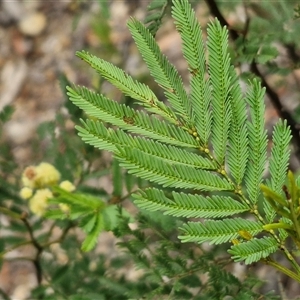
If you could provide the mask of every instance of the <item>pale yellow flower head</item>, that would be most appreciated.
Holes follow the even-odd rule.
[[[20,190],[20,194],[21,198],[25,199],[26,200],[30,198],[33,194],[33,190],[31,188],[27,187],[24,187]]]
[[[35,182],[38,187],[44,187],[49,185],[53,185],[57,184],[60,178],[60,174],[56,168],[52,165],[48,163],[42,162],[44,163],[41,163],[35,168],[36,174]]]
[[[56,168],[52,165],[48,163],[43,162],[36,166],[30,166],[25,169],[22,175],[22,182],[24,187],[35,188],[39,188],[57,184],[60,178],[60,174]]]
[[[69,205],[63,203],[59,203],[59,207],[63,212],[67,213],[71,210],[70,209]]]
[[[37,190],[33,197],[30,199],[29,203],[29,207],[32,212],[38,216],[40,216],[40,217],[44,215],[48,206],[48,199],[53,197],[53,196],[52,192],[48,189],[40,189],[38,190]]]
[[[64,181],[62,181],[59,186],[66,191],[71,192],[73,192],[76,188],[70,181],[66,180]]]
[[[22,180],[21,178],[24,187],[34,188],[35,186],[36,175],[37,175],[36,171],[36,167],[34,166],[28,166],[24,171],[22,175]]]

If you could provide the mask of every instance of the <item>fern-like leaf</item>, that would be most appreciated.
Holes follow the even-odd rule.
[[[289,162],[290,154],[289,143],[291,139],[291,132],[285,121],[279,120],[277,124],[275,125],[272,138],[273,143],[271,152],[271,156],[269,162],[270,180],[267,180],[267,184],[271,189],[279,194],[282,194],[282,188],[285,182]],[[268,201],[264,201],[264,211],[266,215],[268,222],[272,222],[275,217],[276,212],[271,206]]]
[[[144,191],[140,191],[140,194],[134,194],[135,202],[140,208],[152,211],[163,210],[164,214],[171,215],[178,217],[195,218],[218,218],[230,216],[241,213],[248,210],[246,206],[236,201],[229,197],[221,196],[205,197],[201,195],[194,195],[174,192],[172,193],[173,199],[166,197],[163,191],[153,188],[149,188]]]
[[[278,245],[276,241],[273,237],[265,237],[261,239],[255,238],[249,241],[240,244],[234,245],[228,251],[232,256],[235,262],[241,261],[245,261],[246,264],[250,264],[259,260],[267,257],[278,249]]]
[[[195,116],[195,124],[200,140],[206,149],[208,145],[208,140],[211,128],[211,120],[212,122],[210,107],[210,94],[209,81],[205,79],[206,66],[205,59],[205,49],[200,25],[195,16],[195,13],[188,2],[183,0],[173,1],[173,7],[172,14],[175,21],[176,27],[181,36],[183,54],[188,64],[191,75],[191,93],[190,98],[192,102],[193,113]]]
[[[230,173],[233,178],[238,186],[241,186],[242,181],[244,177],[245,172],[248,159],[248,135],[246,123],[247,118],[246,111],[246,104],[243,100],[243,96],[236,73],[232,67],[231,72],[231,77],[232,87],[230,92],[231,98],[231,111],[232,113],[231,118],[232,118],[230,127],[229,136],[229,146],[227,154],[227,161]]]
[[[190,167],[179,164],[162,163],[162,161],[152,156],[148,155],[137,149],[132,149],[129,147],[118,147],[118,153],[116,153],[116,157],[120,160],[121,164],[120,165],[128,170],[128,172],[142,178],[159,184],[164,187],[187,188],[192,188],[198,190],[210,191],[218,189],[219,190],[226,190],[233,191],[233,186],[228,181],[208,171],[195,169]]]
[[[282,191],[282,187],[285,181],[290,155],[289,143],[292,137],[290,128],[287,126],[287,122],[285,119],[284,121],[280,119],[274,128],[272,139],[273,144],[272,146],[271,155],[269,163],[269,168],[271,177],[270,184],[273,190],[279,193]]]
[[[88,234],[82,244],[81,249],[86,252],[92,250],[95,246],[97,242],[99,234],[104,228],[103,216],[102,212],[98,212],[89,218],[90,225],[89,223],[87,223],[81,226],[85,231]]]
[[[146,154],[162,159],[162,163],[164,162],[172,164],[180,164],[192,167],[193,168],[198,168],[210,170],[217,170],[217,166],[213,161],[178,147],[170,146],[140,137],[136,136],[134,137],[126,133],[122,130],[107,129],[104,124],[98,121],[88,120],[85,122],[81,121],[84,127],[76,126],[76,128],[79,132],[79,135],[83,141],[100,149],[110,151],[114,153],[118,152],[118,147],[129,147],[137,149]]]
[[[68,96],[73,103],[82,109],[89,115],[100,119],[104,121],[120,127],[120,128],[155,139],[159,140],[166,143],[196,148],[198,145],[197,141],[183,129],[174,125],[166,123],[154,117],[151,117],[144,113],[133,109],[123,104],[118,103],[101,95],[91,91],[83,87],[74,87],[72,88],[68,87]]]
[[[249,105],[251,119],[248,123],[249,154],[249,158],[246,170],[245,177],[245,182],[250,200],[254,203],[257,202],[260,195],[260,185],[262,181],[264,171],[266,166],[267,150],[267,134],[264,128],[264,114],[265,110],[264,99],[264,92],[265,90],[261,88],[260,83],[255,79],[249,88],[246,99]]]
[[[133,79],[130,75],[126,74],[123,70],[104,60],[90,54],[85,51],[81,51],[76,53],[76,55],[89,64],[93,68],[103,77],[125,94],[139,101],[148,111],[162,116],[168,120],[173,123],[177,123],[176,118],[172,110],[161,101],[158,100],[156,96],[148,86],[137,81]]]
[[[210,23],[207,30],[208,34],[209,69],[210,79],[212,90],[212,114],[213,118],[212,127],[212,143],[216,159],[223,167],[224,164],[231,116],[230,95],[230,59],[228,51],[228,32],[226,28],[222,28],[219,21],[215,19],[215,22]]]
[[[145,24],[147,24],[147,28],[151,33],[154,37],[162,22],[163,16],[165,15],[166,9],[168,5],[169,0],[152,0],[148,6],[147,8],[148,12],[146,17],[144,21]]]
[[[278,249],[277,238],[286,239],[289,233],[288,221],[278,225],[271,223],[275,215],[275,210],[285,218],[289,218],[290,214],[280,207],[282,203],[280,193],[285,180],[289,157],[288,145],[291,138],[290,131],[285,122],[281,121],[275,126],[270,163],[271,178],[267,183],[268,187],[261,185],[267,161],[267,135],[264,126],[264,91],[256,79],[252,82],[244,100],[234,68],[230,64],[230,57],[228,51],[228,31],[216,20],[209,24],[207,50],[205,47],[200,26],[188,0],[173,0],[172,14],[177,28],[181,36],[183,53],[189,67],[191,78],[190,83],[191,91],[189,96],[184,88],[182,80],[175,68],[162,53],[150,31],[137,20],[131,19],[127,25],[153,78],[163,88],[169,103],[165,104],[156,97],[149,87],[135,80],[120,69],[105,61],[85,52],[78,52],[77,55],[87,62],[102,76],[125,94],[137,100],[147,111],[159,116],[151,116],[86,89],[78,87],[68,88],[68,94],[72,102],[91,116],[100,119],[83,121],[77,128],[83,140],[93,146],[113,152],[121,167],[127,169],[128,173],[162,186],[177,189],[170,194],[162,190],[151,188],[140,191],[134,195],[135,203],[141,208],[153,211],[163,210],[166,215],[190,218],[207,218],[204,222],[189,222],[183,225],[180,239],[185,242],[221,244],[233,240],[234,244],[229,251],[236,261],[244,260],[250,263],[266,258]],[[261,195],[260,187],[276,197],[273,202],[266,195],[263,204],[267,220],[270,224],[265,224],[257,203]],[[75,203],[69,217],[74,218],[79,215],[89,216],[90,210]],[[280,227],[275,237],[254,238],[259,233],[269,227],[274,228]],[[84,226],[91,237],[91,244],[96,240],[90,235],[97,225],[96,215]],[[256,221],[230,217],[247,211],[255,215]],[[297,199],[294,179],[291,180],[292,199]],[[120,169],[115,167],[115,180],[119,179]],[[121,192],[121,185],[117,184],[115,192],[118,196]],[[156,0],[151,3],[159,9],[163,7]],[[199,195],[194,191],[212,192],[211,194]],[[106,122],[119,128],[105,128]],[[191,189],[190,194],[179,192],[184,189]],[[144,248],[145,235],[140,241]],[[152,15],[148,21],[155,20],[156,16]],[[71,197],[66,197],[65,202],[72,201]],[[247,108],[251,115],[247,121]],[[222,220],[210,220],[214,218],[227,218]],[[94,199],[86,199],[96,205]],[[241,188],[245,182],[246,192]],[[56,202],[65,199],[57,197]]]
[[[190,123],[191,117],[191,109],[187,94],[184,88],[182,80],[176,69],[161,52],[155,40],[147,28],[140,22],[132,18],[128,23],[128,27],[144,60],[146,63],[151,74],[159,85],[165,90],[165,94],[172,106],[185,121],[186,123]]]
[[[81,207],[81,209],[97,210],[101,209],[105,207],[105,203],[98,198],[90,195],[88,194],[76,193],[72,193],[58,187],[55,186],[51,189],[56,193],[60,195],[53,198],[52,197],[50,202],[53,203],[58,204],[62,202],[62,203],[79,206]]]
[[[208,220],[203,223],[199,222],[189,222],[183,225],[182,230],[185,235],[179,236],[182,242],[191,242],[202,243],[208,241],[212,244],[219,244],[228,242],[239,237],[239,231],[243,230],[249,233],[253,236],[257,234],[263,230],[262,226],[260,223],[247,220],[239,218],[234,219],[214,220]]]

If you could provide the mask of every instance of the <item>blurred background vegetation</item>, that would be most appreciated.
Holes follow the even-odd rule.
[[[144,21],[155,36],[162,50],[177,67],[185,82],[188,78],[187,66],[181,55],[180,38],[170,17],[170,0],[59,1],[37,1],[1,1],[0,6],[0,70],[1,74],[0,103],[0,299],[159,299],[276,299],[296,299],[300,294],[299,286],[266,267],[255,266],[248,268],[242,265],[229,263],[221,248],[198,248],[180,244],[176,238],[176,231],[180,221],[159,214],[139,213],[130,200],[130,195],[133,190],[148,183],[138,181],[122,171],[109,155],[86,145],[78,138],[74,126],[82,113],[67,100],[65,86],[73,82],[93,88],[117,101],[134,106],[132,99],[124,96],[103,80],[75,56],[75,51],[84,49],[122,68],[139,80],[149,85],[163,101],[163,93],[150,77],[126,27],[127,19],[132,16]],[[232,60],[243,81],[257,75],[267,90],[267,105],[266,120],[269,132],[279,116],[286,119],[293,133],[291,169],[299,171],[300,153],[299,123],[300,119],[300,87],[299,8],[295,1],[244,1],[192,0],[193,5],[204,32],[209,19],[216,17],[230,30]],[[23,170],[30,165],[36,165],[41,162],[49,162],[55,166],[63,179],[74,183],[79,191],[115,205],[116,209],[110,217],[113,224],[100,234],[96,248],[87,254],[80,249],[85,235],[77,226],[86,228],[87,221],[83,218],[78,221],[40,218],[31,213],[26,202],[19,195]]]

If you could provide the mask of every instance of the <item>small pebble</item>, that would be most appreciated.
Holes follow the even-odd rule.
[[[42,33],[46,26],[46,19],[45,15],[41,13],[35,12],[24,17],[19,23],[19,30],[25,35],[30,36],[32,37],[37,36]]]

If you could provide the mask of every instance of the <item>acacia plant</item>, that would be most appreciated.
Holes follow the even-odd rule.
[[[284,120],[279,120],[273,130],[271,152],[267,154],[268,138],[264,122],[265,105],[264,100],[265,90],[256,79],[248,82],[247,90],[244,94],[239,83],[239,78],[232,64],[228,50],[228,30],[216,19],[208,24],[206,43],[202,37],[202,31],[188,0],[173,0],[172,15],[182,40],[182,51],[190,72],[190,87],[186,90],[176,69],[161,52],[152,34],[141,22],[132,18],[128,23],[128,27],[153,78],[164,91],[167,102],[160,101],[148,86],[137,81],[116,66],[84,51],[77,52],[77,56],[86,62],[104,78],[125,94],[135,99],[143,109],[137,110],[80,86],[68,87],[68,94],[71,101],[91,117],[76,127],[83,141],[100,149],[111,151],[129,173],[152,182],[151,187],[141,189],[133,195],[137,207],[151,211],[163,210],[165,214],[186,219],[179,236],[182,242],[221,244],[230,242],[228,251],[234,261],[243,261],[247,264],[260,261],[277,269],[300,282],[300,268],[293,253],[300,247],[299,202],[300,181],[288,169],[290,153],[289,146],[291,131]],[[290,264],[289,269],[273,258],[275,252],[281,252]],[[264,175],[268,170],[269,178],[264,180]]]

